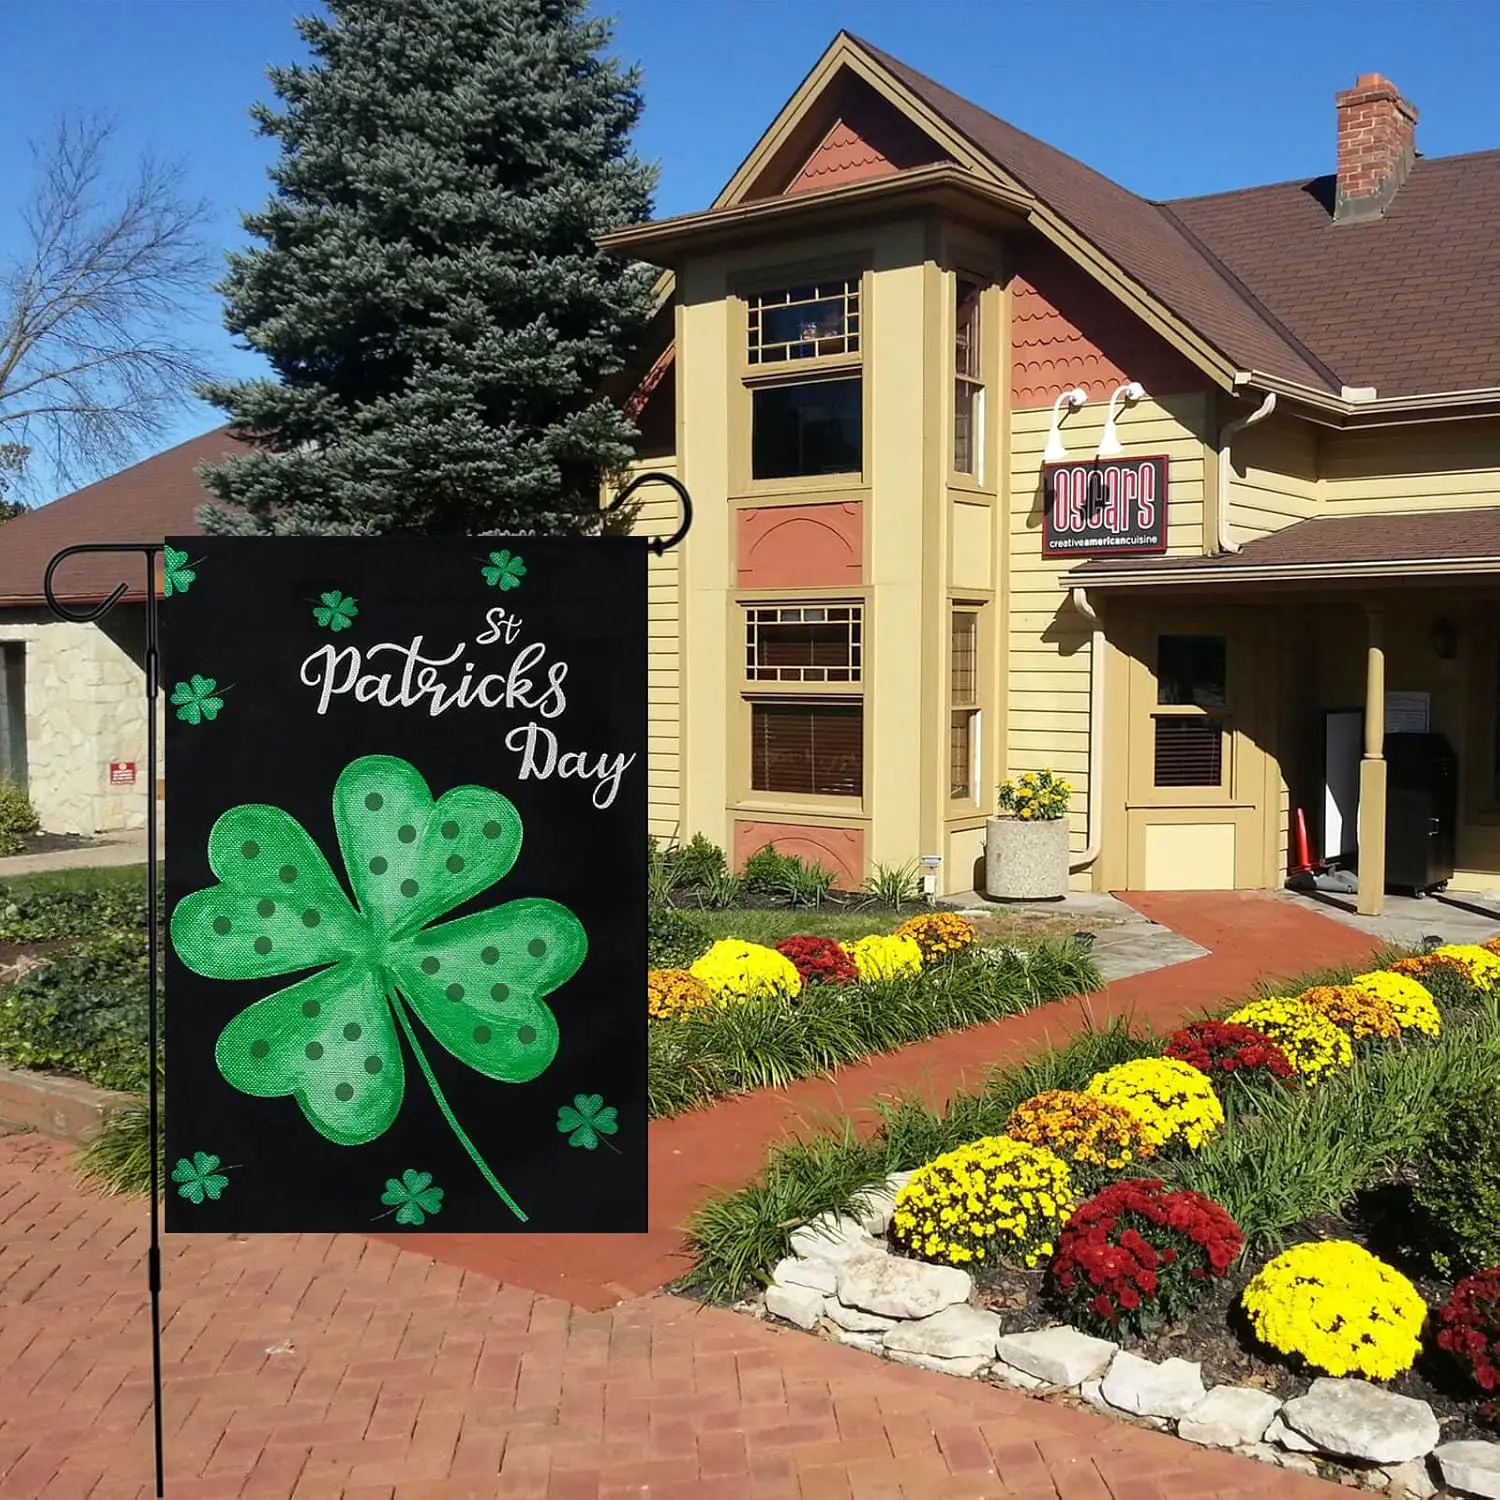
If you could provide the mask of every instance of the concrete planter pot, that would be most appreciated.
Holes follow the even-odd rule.
[[[1026,822],[1015,818],[993,818],[986,821],[985,860],[987,896],[999,900],[1061,900],[1069,887],[1069,824],[1066,818]]]

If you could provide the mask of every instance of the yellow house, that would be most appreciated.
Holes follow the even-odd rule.
[[[740,860],[771,839],[858,882],[875,868],[927,858],[946,894],[974,888],[999,781],[1048,766],[1069,777],[1073,885],[1083,889],[1277,888],[1305,851],[1361,866],[1360,908],[1377,911],[1386,885],[1500,886],[1500,150],[1435,161],[1415,154],[1416,111],[1378,74],[1337,95],[1324,177],[1168,203],[1148,202],[860,41],[840,34],[710,208],[607,235],[608,249],[662,268],[662,354],[636,398],[645,437],[640,464],[676,473],[696,504],[692,534],[652,574],[652,831],[710,836]],[[674,512],[664,489],[637,524],[670,531]]]

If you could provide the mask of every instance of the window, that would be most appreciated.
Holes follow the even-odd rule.
[[[16,642],[0,643],[0,779],[9,780],[24,788],[27,783],[27,750],[25,694],[25,644]]]
[[[1224,724],[1216,718],[1192,716],[1157,716],[1155,720],[1155,749],[1154,784],[1158,787],[1216,787],[1222,785]]]
[[[959,276],[956,283],[956,306],[954,360],[955,378],[954,403],[953,468],[956,473],[970,475],[977,481],[982,480],[983,388],[981,376],[981,285],[975,281]]]
[[[779,606],[747,609],[746,631],[746,678],[753,681],[853,683],[861,680],[862,608],[858,605],[835,606]]]
[[[1227,702],[1227,645],[1225,637],[1216,635],[1162,635],[1158,637],[1157,703],[1164,706],[1194,706],[1202,708],[1223,708]]]
[[[753,790],[799,795],[860,797],[863,786],[863,717],[861,704],[832,700],[760,703],[752,704],[751,786]]]
[[[843,278],[748,297],[748,361],[752,366],[827,356],[857,355],[860,347],[859,279]]]
[[[976,793],[979,746],[978,651],[978,611],[971,609],[959,609],[952,612],[950,651],[950,798],[974,800]]]
[[[757,480],[860,472],[863,465],[863,413],[862,378],[853,377],[756,388],[752,393],[751,477]]]

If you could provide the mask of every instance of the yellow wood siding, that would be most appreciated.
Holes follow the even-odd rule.
[[[1229,489],[1232,539],[1243,544],[1316,514],[1318,507],[1318,439],[1315,430],[1306,424],[1271,418],[1232,438]]]
[[[1089,733],[1091,626],[1071,607],[1059,577],[1070,571],[1069,560],[1042,556],[1041,465],[1050,419],[1049,410],[1013,411],[1010,432],[1008,651],[1006,661],[1008,775],[1050,767],[1074,784],[1070,807],[1070,843],[1075,856],[1086,847]],[[1118,416],[1119,436],[1131,455],[1165,454],[1169,460],[1169,553],[1195,555],[1203,548],[1205,398],[1199,394],[1145,401]],[[1070,455],[1091,457],[1102,436],[1105,407],[1096,401],[1065,420],[1064,433]],[[1093,881],[1087,870],[1072,877],[1075,888],[1088,888]]]
[[[1329,434],[1321,440],[1321,497],[1327,502],[1326,515],[1397,512],[1500,505],[1500,422],[1491,418],[1435,424],[1425,428],[1376,429],[1367,432]]]
[[[648,557],[648,829],[657,838],[670,839],[680,835],[681,681],[679,560],[676,548],[659,557]],[[638,492],[640,504],[631,524],[632,535],[670,536],[681,523],[677,499],[667,487],[653,484]],[[668,458],[640,462],[632,466],[631,474],[652,470],[675,474],[675,460]]]

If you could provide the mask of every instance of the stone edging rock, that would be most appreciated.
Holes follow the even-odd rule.
[[[104,1090],[81,1080],[36,1071],[0,1068],[0,1122],[24,1129],[33,1129],[50,1137],[79,1144],[87,1143],[111,1114],[136,1101],[135,1096]]]
[[[962,1377],[983,1377],[1051,1399],[1075,1399],[1106,1415],[1175,1433],[1179,1438],[1404,1500],[1425,1500],[1440,1493],[1500,1500],[1500,1442],[1440,1442],[1440,1428],[1430,1405],[1357,1379],[1316,1379],[1307,1393],[1285,1402],[1263,1390],[1225,1385],[1205,1389],[1199,1364],[1173,1358],[1158,1364],[1066,1325],[1002,1336],[998,1316],[972,1305],[973,1280],[965,1271],[892,1256],[884,1242],[896,1196],[912,1175],[900,1172],[863,1197],[852,1216],[824,1215],[792,1233],[790,1256],[779,1262],[756,1310],[889,1359]]]

